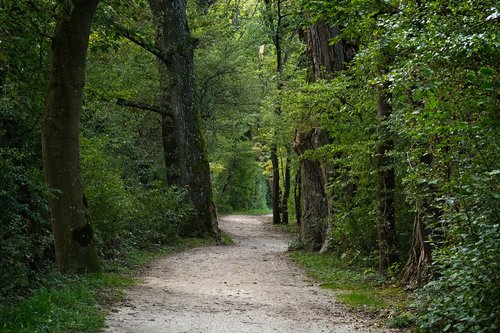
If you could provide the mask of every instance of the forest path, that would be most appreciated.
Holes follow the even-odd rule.
[[[159,259],[152,263],[142,283],[127,290],[124,301],[114,309],[108,319],[105,332],[138,333],[267,333],[273,332],[288,333],[304,333],[391,332],[378,328],[370,328],[370,322],[352,316],[334,300],[332,292],[316,286],[289,258],[287,252],[288,237],[271,227],[266,216],[252,216],[235,215],[223,217],[219,226],[235,240],[235,246],[213,246],[192,249]]]

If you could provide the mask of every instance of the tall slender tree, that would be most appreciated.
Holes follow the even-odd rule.
[[[280,117],[282,113],[281,100],[280,94],[283,89],[283,73],[286,57],[284,53],[284,47],[283,43],[285,30],[286,26],[284,20],[291,13],[285,13],[283,8],[284,0],[265,0],[265,22],[271,36],[275,50],[277,81],[277,87],[278,100],[274,112],[277,117]],[[291,181],[289,153],[289,148],[286,149],[287,156],[285,168],[285,173],[280,181],[280,166],[278,154],[279,150],[277,143],[273,142],[271,146],[271,154],[270,158],[272,163],[273,175],[271,185],[273,220],[273,224],[288,223],[288,203],[290,192]],[[281,190],[281,182],[283,182],[283,194]],[[277,133],[275,131],[275,138]]]
[[[51,67],[45,113],[43,121],[43,159],[45,179],[52,192],[49,202],[52,219],[57,267],[64,273],[95,272],[99,271],[100,267],[91,226],[87,219],[85,202],[80,173],[80,154],[79,145],[80,113],[83,101],[83,90],[85,82],[86,59],[91,26],[98,0],[59,1],[60,10],[52,43]]]

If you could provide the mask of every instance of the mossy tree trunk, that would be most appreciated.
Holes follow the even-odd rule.
[[[193,215],[189,222],[182,226],[182,233],[188,235],[212,234],[217,241],[221,240],[216,211],[213,198],[209,164],[202,132],[199,108],[195,106],[195,80],[193,58],[194,54],[195,40],[190,36],[186,15],[186,0],[149,0],[150,5],[154,18],[154,22],[157,38],[157,45],[168,76],[168,82],[165,86],[165,100],[174,115],[174,129],[177,155],[179,166],[179,185],[186,187],[188,200],[193,206]]]
[[[83,90],[85,82],[86,60],[91,24],[99,0],[74,0],[62,3],[52,42],[51,67],[47,98],[42,130],[44,175],[48,186],[52,192],[49,201],[54,237],[56,262],[60,271],[64,273],[96,272],[100,271],[100,267],[92,230],[87,218],[80,172],[80,157],[79,142],[80,114],[83,101]]]

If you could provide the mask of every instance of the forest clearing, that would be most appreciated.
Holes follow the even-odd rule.
[[[500,75],[500,11],[495,0],[0,0],[0,333],[81,333],[110,332],[312,332],[388,332],[399,330],[423,333],[497,333],[500,329]],[[268,225],[257,215],[271,213]]]

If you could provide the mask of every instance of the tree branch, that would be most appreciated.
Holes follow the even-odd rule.
[[[129,31],[122,31],[122,36],[133,43],[145,50],[156,56],[159,59],[165,63],[169,63],[169,59],[162,54],[157,48],[151,45],[150,45],[145,41],[132,35]]]
[[[143,110],[151,111],[156,113],[174,118],[174,115],[172,111],[168,109],[163,108],[159,106],[151,105],[139,102],[126,100],[121,98],[118,98],[116,102],[117,105],[135,108]]]
[[[146,41],[134,32],[116,23],[112,23],[112,25],[121,36],[140,47],[155,56],[166,64],[170,62],[170,57],[166,54],[165,54],[155,45]]]

